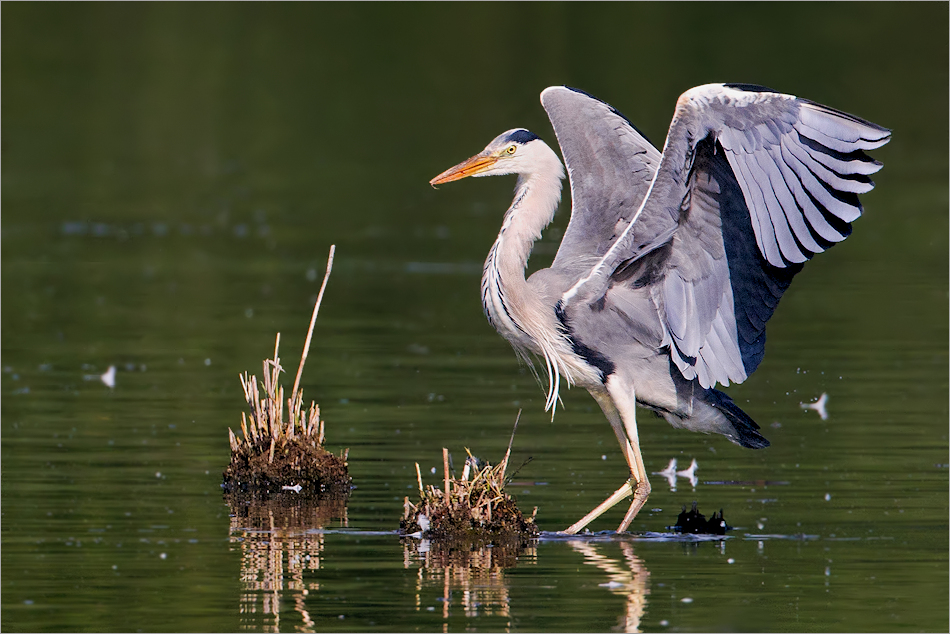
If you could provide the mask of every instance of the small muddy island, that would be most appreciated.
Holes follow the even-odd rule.
[[[403,533],[441,541],[456,541],[468,543],[502,543],[527,540],[540,534],[535,522],[536,508],[530,517],[525,517],[516,504],[516,500],[505,491],[505,474],[510,456],[510,445],[504,459],[496,466],[481,464],[469,451],[460,478],[451,477],[448,450],[443,448],[444,476],[441,489],[433,485],[424,486],[418,464],[416,468],[419,490],[419,500],[414,503],[406,496],[400,528]]]
[[[300,380],[310,344],[315,322],[330,273],[335,249],[331,247],[326,274],[315,304],[305,345],[291,394],[286,400],[284,389],[280,384],[280,375],[283,371],[279,357],[280,333],[277,334],[273,358],[263,360],[263,381],[244,373],[239,377],[250,413],[242,413],[240,436],[229,429],[231,460],[223,474],[223,488],[227,496],[235,496],[258,500],[267,500],[277,496],[292,495],[298,499],[323,498],[345,498],[350,494],[351,482],[347,466],[348,449],[337,455],[325,449],[325,423],[320,417],[320,407],[313,401],[305,408]]]
[[[316,425],[318,432],[309,427],[301,429],[290,423],[281,432],[273,433],[252,418],[251,424],[241,438],[231,435],[231,460],[223,475],[223,487],[226,492],[264,500],[283,493],[293,493],[300,497],[347,497],[352,483],[347,468],[347,450],[342,451],[339,456],[323,448],[325,422],[321,421]],[[315,406],[317,418],[320,409]]]

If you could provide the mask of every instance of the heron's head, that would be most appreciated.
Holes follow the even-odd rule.
[[[563,166],[555,153],[538,137],[526,129],[516,128],[505,132],[494,139],[483,151],[438,175],[429,182],[433,186],[461,179],[470,176],[474,177],[495,175],[516,174],[522,177],[526,177],[537,174],[554,176],[559,179],[564,177]]]

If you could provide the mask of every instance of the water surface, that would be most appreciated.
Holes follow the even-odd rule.
[[[326,6],[322,5],[12,5],[3,7],[2,328],[2,623],[6,630],[599,631],[614,630],[945,631],[948,625],[947,5],[674,5]],[[625,510],[618,507],[593,524],[594,535],[569,540],[553,536],[622,484],[626,469],[610,427],[586,392],[570,390],[553,424],[543,411],[544,393],[480,314],[478,277],[514,184],[504,178],[466,181],[432,191],[426,181],[511,127],[524,126],[554,142],[537,94],[549,84],[573,84],[611,102],[660,145],[678,93],[707,81],[759,82],[855,113],[895,130],[891,144],[873,154],[885,162],[852,237],[805,267],[769,325],[768,355],[752,379],[728,391],[762,426],[773,446],[755,453],[715,438],[675,430],[645,411],[638,415],[647,470],[698,460],[698,484],[653,478],[653,495],[625,538],[610,537]],[[285,367],[295,368],[330,243],[339,249],[304,376],[305,396],[321,403],[331,451],[348,448],[355,489],[346,509],[242,513],[227,507],[219,486],[228,457],[227,427],[238,427],[243,403],[238,373],[258,372],[279,331]],[[500,460],[518,410],[523,410],[511,462],[522,466],[511,488],[527,512],[536,506],[544,537],[522,552],[445,553],[395,534],[405,497],[415,490],[415,461],[434,483],[443,448]],[[706,514],[722,508],[733,530],[725,540],[683,542],[660,537],[694,499]],[[569,209],[567,200],[529,263],[533,269],[551,261]],[[828,393],[828,420],[799,406]],[[114,389],[98,377],[116,367]]]

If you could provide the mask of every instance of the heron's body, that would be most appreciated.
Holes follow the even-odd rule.
[[[525,279],[524,271],[534,242],[552,219],[560,198],[564,170],[556,154],[532,133],[518,128],[501,134],[479,154],[431,180],[434,185],[470,176],[517,173],[516,194],[484,266],[482,301],[490,322],[527,361],[534,355],[545,362],[549,382],[547,408],[556,408],[560,378],[589,390],[613,426],[631,470],[632,480],[567,532],[575,532],[631,492],[635,498],[619,530],[625,530],[651,491],[639,448],[634,406],[651,408],[676,427],[721,435],[750,449],[769,446],[752,419],[714,386],[746,380],[764,355],[765,325],[791,281],[806,260],[846,237],[862,208],[856,196],[874,187],[868,176],[881,167],[863,153],[889,141],[889,131],[861,119],[794,97],[751,86],[714,84],[692,89],[680,97],[662,155],[628,121],[608,105],[569,87],[552,87],[542,92],[542,102],[553,124],[567,165],[573,204],[571,219],[553,264]]]

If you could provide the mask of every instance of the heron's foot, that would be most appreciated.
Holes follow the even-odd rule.
[[[635,478],[630,478],[616,491],[611,496],[576,523],[572,525],[563,532],[565,534],[575,534],[584,528],[591,522],[616,504],[621,500],[631,495],[637,485]]]
[[[652,488],[648,480],[645,479],[636,483],[631,504],[624,518],[616,532],[621,533],[625,531],[641,509],[645,504],[648,498]]]

